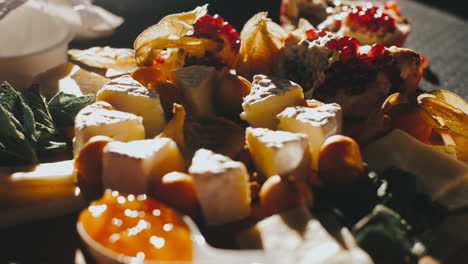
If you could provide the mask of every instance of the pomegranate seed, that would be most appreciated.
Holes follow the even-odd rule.
[[[284,42],[285,44],[288,43],[294,39],[294,35],[293,37],[292,33],[289,33],[287,37],[285,38]]]
[[[194,32],[193,37],[197,37],[208,38],[213,40],[217,40],[223,37],[228,41],[232,48],[233,52],[238,52],[240,47],[239,33],[228,23],[221,16],[217,15],[212,16],[210,15],[206,15],[199,18],[194,25]]]
[[[348,62],[351,59],[355,57],[356,57],[356,53],[354,49],[350,48],[346,48],[341,51],[340,60],[344,63]]]
[[[311,30],[307,30],[305,33],[308,40],[308,41],[312,41],[318,38],[318,34],[317,33],[314,29],[309,29]]]
[[[157,57],[154,62],[154,64],[163,64],[165,61],[165,59],[161,57]]]
[[[340,20],[336,20],[336,27],[338,31],[342,26],[342,21]]]
[[[318,35],[321,37],[323,37],[327,35],[327,32],[324,30],[320,30],[322,31],[319,31]]]
[[[344,48],[348,46],[348,43],[351,38],[346,36],[344,37],[340,37],[342,38],[338,39],[338,48],[339,50],[343,50]]]
[[[379,45],[377,44],[372,47],[369,53],[370,56],[375,59],[376,58],[382,58],[386,51],[384,47],[385,46]]]
[[[356,54],[359,52],[359,48],[360,44],[358,40],[354,38],[351,38],[348,43],[348,47],[351,48],[353,48],[355,50]]]
[[[332,39],[328,41],[325,46],[329,49],[336,49],[338,46],[338,41],[334,39]]]
[[[373,64],[373,60],[372,58],[368,56],[365,56],[361,58],[361,61],[365,64],[363,65],[370,66]]]

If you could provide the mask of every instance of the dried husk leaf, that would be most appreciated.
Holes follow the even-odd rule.
[[[90,67],[108,69],[112,69],[118,71],[130,73],[137,68],[134,56],[134,52],[132,49],[120,48],[114,48],[106,46],[107,47],[94,47],[87,49],[83,50],[75,49],[70,49],[68,52],[72,61],[78,62]]]
[[[456,155],[458,160],[463,162],[468,165],[468,137],[464,136],[463,136],[452,131],[449,132],[455,144]]]
[[[309,21],[303,18],[300,18],[298,24],[297,28],[295,29],[291,32],[292,34],[298,36],[302,39],[302,38],[306,38],[306,31],[313,29],[316,29]]]
[[[265,12],[260,12],[247,21],[242,30],[240,35],[242,40],[236,70],[238,74],[250,80],[254,74],[264,74],[268,75],[272,73],[274,69],[278,55],[283,46],[283,42],[287,35],[283,28],[267,17],[269,13]]]
[[[466,114],[468,114],[468,103],[462,98],[456,94],[452,92],[445,90],[434,90],[428,93],[432,95],[433,95],[437,98],[445,102],[450,105],[459,109],[465,113]]]
[[[189,12],[171,15],[164,17],[159,23],[148,28],[139,35],[134,42],[135,58],[138,66],[150,66],[164,48],[182,48],[195,56],[200,56],[204,54],[206,49],[205,45],[213,45],[211,40],[187,37],[194,33],[193,25],[196,21],[199,18],[207,13],[207,5],[204,5]]]
[[[427,112],[438,122],[441,127],[446,128],[464,137],[468,137],[468,116],[461,110],[439,99],[432,95],[427,94],[423,94],[418,97],[418,106],[425,110]]]
[[[407,97],[402,95],[399,93],[394,93],[386,98],[386,99],[382,105],[381,108],[384,112],[388,112],[398,105],[405,104],[409,104],[408,98]]]
[[[173,104],[173,117],[168,123],[164,129],[157,137],[165,137],[174,140],[178,146],[183,152],[186,146],[184,136],[184,127],[186,112],[183,106],[179,104]]]
[[[209,149],[214,152],[234,158],[243,150],[245,140],[243,129],[235,123],[221,117],[202,117],[186,118],[186,112],[183,106],[178,104],[174,104],[173,109],[174,115],[165,128],[157,137],[165,137],[170,138],[176,142],[184,157],[187,162],[191,161],[194,154],[198,149],[203,148]]]
[[[184,22],[191,25],[195,23],[199,18],[207,14],[208,8],[208,4],[204,4],[206,5],[196,7],[194,10],[188,12],[184,12],[175,14],[171,14],[164,17],[159,21],[161,22],[171,20],[175,20],[179,21]]]
[[[438,141],[440,142],[431,142],[430,146],[435,149],[455,159],[457,159],[456,143],[451,135],[451,134],[450,130],[446,129],[433,128],[433,134],[439,135],[438,136],[439,140]]]

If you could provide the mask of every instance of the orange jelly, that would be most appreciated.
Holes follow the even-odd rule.
[[[102,198],[91,203],[89,207],[81,212],[78,220],[83,226],[90,237],[105,247],[117,253],[140,259],[159,261],[165,261],[188,262],[192,260],[192,243],[189,228],[176,212],[163,204],[144,195],[122,195],[115,191],[106,190]]]

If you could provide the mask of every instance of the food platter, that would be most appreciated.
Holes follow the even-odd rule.
[[[76,231],[76,226],[77,212],[72,212],[64,215],[52,218],[47,218],[30,223],[21,224],[12,226],[6,229],[2,229],[5,239],[2,239],[1,244],[7,254],[0,256],[0,260],[19,262],[42,261],[48,263],[85,263],[83,254],[88,254]],[[452,23],[460,26],[466,24],[464,21],[442,14],[435,10],[429,9],[412,2],[401,1],[402,8],[407,16],[411,17],[414,21],[414,31],[410,36],[405,46],[414,49],[428,57],[430,62],[429,64],[431,71],[436,74],[439,85],[434,79],[430,80],[423,80],[420,86],[423,90],[446,89],[451,90],[466,98],[466,75],[460,74],[453,78],[443,77],[450,75],[448,68],[446,71],[440,61],[447,60],[440,53],[448,53],[439,46],[433,48],[431,45],[441,45],[437,41],[433,41],[430,45],[421,45],[420,42],[428,42],[424,39],[425,33],[418,30],[418,26],[424,27],[424,23],[418,20],[420,13],[430,12],[448,23]],[[448,263],[457,263],[460,259],[464,259],[464,250],[467,245],[458,245],[458,250],[450,251],[450,256],[444,256]],[[55,254],[51,254],[46,249],[51,247],[59,248],[59,253]],[[453,66],[458,68],[466,71],[466,66]],[[25,255],[25,251],[30,252]]]

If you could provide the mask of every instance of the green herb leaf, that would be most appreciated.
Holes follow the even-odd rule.
[[[38,85],[34,85],[29,88],[23,91],[22,93],[26,102],[31,108],[34,114],[36,124],[36,128],[40,129],[40,133],[46,133],[52,135],[58,135],[58,133],[51,115],[48,108],[45,98],[41,95],[40,89]]]
[[[35,128],[35,123],[34,114],[30,107],[26,103],[20,92],[16,90],[7,82],[3,82],[0,88],[0,104],[4,107],[6,111],[10,112],[14,118],[12,121],[14,123],[17,130],[23,133],[26,138],[30,143],[34,147],[37,141],[38,134]]]
[[[29,88],[23,91],[22,93],[25,99],[28,104],[33,110],[36,123],[35,122],[36,128],[38,132],[38,136],[36,150],[38,155],[41,156],[55,153],[67,150],[67,144],[63,140],[58,130],[50,113],[45,97],[42,96],[40,89],[38,85],[34,85]]]
[[[33,148],[26,139],[25,134],[18,130],[15,124],[14,117],[7,109],[0,104],[0,157],[1,165],[6,166],[25,165],[33,163],[37,163],[37,157],[35,152]]]
[[[89,94],[82,96],[77,96],[70,94],[59,92],[49,101],[48,106],[50,113],[58,128],[67,127],[74,125],[74,119],[76,115],[82,108],[95,100],[95,96],[93,94]]]

